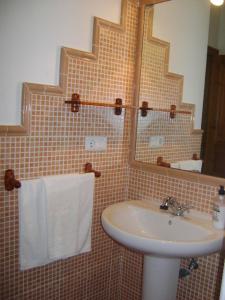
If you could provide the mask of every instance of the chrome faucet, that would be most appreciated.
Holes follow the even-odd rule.
[[[185,212],[189,212],[189,210],[193,207],[188,204],[180,204],[176,199],[176,198],[168,196],[168,197],[165,198],[163,202],[160,206],[160,209],[166,210],[170,210],[171,213],[176,216],[183,216]]]

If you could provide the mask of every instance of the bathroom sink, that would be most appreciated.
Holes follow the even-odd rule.
[[[206,255],[218,251],[222,248],[224,234],[224,230],[217,230],[213,228],[210,216],[206,214],[193,211],[186,215],[181,217],[172,215],[167,211],[160,210],[156,205],[152,205],[146,201],[127,201],[115,204],[108,207],[103,211],[101,219],[104,230],[115,240],[123,245],[138,251],[140,251],[147,255],[155,255],[161,257],[174,258],[199,256]]]

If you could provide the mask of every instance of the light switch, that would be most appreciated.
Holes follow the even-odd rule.
[[[165,142],[165,136],[152,136],[150,137],[149,138],[149,148],[160,148],[164,146]]]
[[[107,137],[103,136],[89,136],[85,137],[85,150],[88,151],[106,151],[107,149]]]

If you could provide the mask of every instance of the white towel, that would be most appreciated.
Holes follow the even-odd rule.
[[[201,172],[202,168],[202,160],[183,160],[185,161],[180,161],[169,164],[171,165],[171,168],[174,168],[188,171]]]
[[[180,165],[179,162],[172,162],[174,163],[170,163],[170,166],[171,168],[180,169]]]
[[[76,174],[44,177],[42,180],[45,187],[47,211],[47,225],[48,247],[48,255],[50,259],[56,259],[69,257],[78,254],[86,252],[91,250],[91,232],[92,214],[94,185],[94,173],[89,173],[87,174]]]
[[[20,269],[24,270],[44,265],[60,258],[64,258],[91,250],[91,233],[92,213],[94,186],[94,173],[82,174],[55,176],[47,177],[43,179],[39,179],[22,181],[22,185],[19,191],[19,231],[20,253]]]
[[[20,268],[23,270],[28,269],[34,267],[43,265],[49,262],[47,251],[46,212],[43,186],[40,180],[32,180],[22,181],[21,189],[19,189],[19,230],[20,252]]]
[[[184,170],[189,171],[201,172],[202,166],[202,160],[183,160],[185,161],[181,161],[179,162],[180,166],[180,169]]]

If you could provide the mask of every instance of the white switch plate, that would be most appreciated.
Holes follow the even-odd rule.
[[[152,148],[160,148],[164,146],[165,142],[165,136],[153,136],[149,137],[149,147]]]
[[[106,151],[107,149],[107,137],[103,136],[89,136],[85,137],[85,150],[88,151]]]

